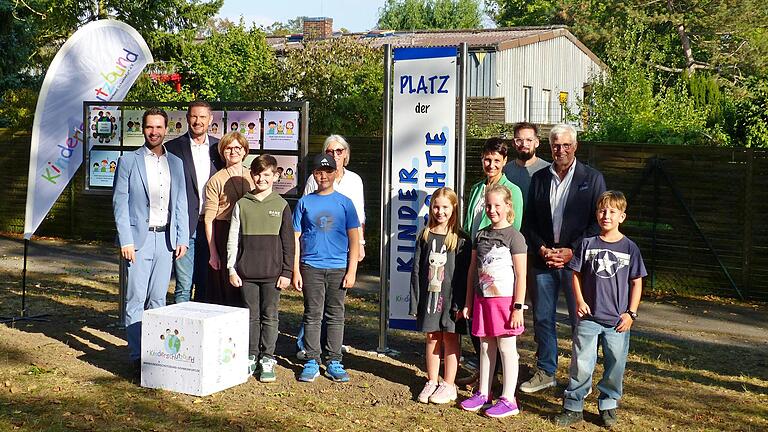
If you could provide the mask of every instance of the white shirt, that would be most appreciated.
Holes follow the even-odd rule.
[[[334,181],[334,190],[340,193],[348,198],[352,201],[361,225],[365,224],[364,195],[363,183],[360,176],[353,172],[345,168],[343,177],[338,181]],[[310,175],[305,185],[304,195],[307,195],[317,190],[318,187],[312,175]]]
[[[169,209],[170,203],[171,175],[167,155],[167,151],[163,145],[163,155],[158,156],[145,146],[144,160],[147,174],[147,183],[149,194],[150,209],[149,214],[149,227],[164,226],[168,224],[170,215]]]
[[[549,169],[552,174],[552,178],[550,188],[550,205],[552,221],[554,242],[558,244],[563,220],[564,211],[567,201],[568,193],[575,169],[576,163],[575,158],[562,181],[554,169],[554,163],[550,165]]]
[[[190,141],[192,157],[195,169],[199,200],[199,209],[201,216],[204,212],[205,191],[204,193],[205,185],[210,177],[210,164],[209,147],[210,145],[208,135],[205,133],[205,141],[201,144],[197,144],[188,132],[188,134]]]

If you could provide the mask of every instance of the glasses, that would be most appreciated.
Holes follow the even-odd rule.
[[[334,155],[340,156],[344,153],[345,149],[344,148],[336,149],[332,149],[328,148],[330,149],[326,149],[325,153],[329,155],[331,155],[336,154]]]
[[[226,152],[233,153],[239,153],[243,151],[244,150],[242,147],[238,146],[235,146],[231,147],[227,147],[223,150]]]
[[[562,144],[551,144],[551,148],[556,151],[562,149],[567,151],[573,148],[575,144],[571,143],[564,143]]]
[[[516,145],[520,145],[524,143],[527,144],[531,145],[532,144],[535,142],[535,139],[529,138],[523,139],[519,138],[515,138],[514,141],[514,142]]]

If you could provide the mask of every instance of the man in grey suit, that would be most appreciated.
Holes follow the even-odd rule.
[[[119,158],[113,189],[113,207],[122,257],[127,261],[127,285],[125,321],[130,359],[136,369],[140,365],[141,347],[141,323],[144,310],[164,306],[170,280],[172,261],[183,257],[187,250],[189,236],[186,195],[184,191],[183,167],[180,159],[167,151],[162,144],[166,133],[168,117],[162,109],[150,108],[144,113],[142,121],[145,144],[139,149],[125,154]]]
[[[533,377],[520,385],[521,392],[532,393],[556,385],[557,353],[556,310],[558,294],[562,290],[567,301],[571,326],[573,330],[577,319],[572,289],[573,270],[568,269],[567,264],[573,257],[573,251],[580,245],[583,238],[596,235],[600,232],[596,217],[596,203],[598,198],[606,189],[604,178],[600,172],[578,161],[575,156],[578,147],[577,132],[573,126],[566,124],[558,124],[551,129],[549,139],[553,160],[549,168],[539,170],[532,176],[523,221],[522,230],[533,258],[531,269],[534,328],[537,347],[537,369]]]
[[[167,150],[181,159],[183,163],[189,225],[189,249],[186,256],[175,261],[176,285],[174,296],[176,303],[188,301],[192,298],[192,286],[195,286],[194,301],[206,301],[205,290],[209,257],[209,250],[202,217],[205,196],[204,189],[208,180],[223,164],[217,148],[219,140],[207,134],[212,118],[210,104],[204,101],[195,101],[190,103],[187,111],[188,133],[166,143]]]

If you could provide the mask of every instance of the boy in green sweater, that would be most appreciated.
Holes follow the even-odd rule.
[[[236,203],[232,214],[227,246],[227,265],[230,283],[235,287],[241,287],[242,297],[250,312],[249,347],[249,371],[254,374],[258,373],[260,382],[272,382],[276,380],[274,351],[278,335],[278,310],[280,291],[290,285],[295,249],[291,212],[287,202],[277,193],[273,191],[273,185],[277,178],[277,161],[273,156],[265,154],[257,157],[251,164],[250,172],[255,188],[246,194]]]

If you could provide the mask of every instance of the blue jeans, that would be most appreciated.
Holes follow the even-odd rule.
[[[205,233],[204,225],[201,221],[197,227],[196,232],[192,234],[187,252],[182,258],[174,261],[174,265],[176,277],[176,287],[174,293],[175,304],[190,301],[192,296],[192,286],[194,282],[195,287],[194,300],[200,302],[206,302],[205,291],[207,280],[207,273],[209,257],[209,250]]]
[[[550,375],[554,374],[557,368],[557,353],[556,310],[558,297],[560,289],[564,292],[568,307],[571,326],[572,331],[576,324],[575,302],[573,297],[572,286],[573,272],[569,269],[548,269],[544,270],[533,267],[534,279],[534,303],[533,307],[535,339],[537,343],[537,367]]]
[[[573,351],[570,369],[570,377],[568,386],[564,393],[564,408],[573,411],[579,412],[583,410],[584,400],[591,389],[593,375],[597,358],[597,350],[598,344],[602,345],[604,360],[604,374],[596,386],[600,393],[598,397],[598,410],[616,409],[623,390],[623,378],[629,346],[630,331],[620,333],[616,331],[614,326],[609,326],[588,320],[583,320],[578,323],[573,335]]]

